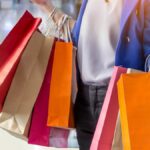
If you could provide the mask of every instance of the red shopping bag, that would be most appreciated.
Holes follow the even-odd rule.
[[[4,105],[4,100],[9,88],[13,78],[15,72],[21,56],[27,44],[33,33],[38,27],[41,21],[42,20],[38,18],[34,18],[30,13],[26,11],[12,30],[8,35],[0,46],[0,112],[2,111],[3,103]]]

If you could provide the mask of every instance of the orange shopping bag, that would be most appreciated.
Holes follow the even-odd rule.
[[[74,127],[73,110],[73,99],[76,92],[75,88],[73,88],[74,84],[73,80],[74,80],[73,72],[74,66],[73,43],[72,42],[70,28],[70,19],[65,14],[63,18],[62,16],[62,25],[64,26],[64,30],[67,35],[67,40],[65,41],[59,41],[61,40],[56,41],[55,45],[54,56],[52,72],[50,90],[49,102],[48,109],[48,116],[47,125],[51,127],[66,128],[72,128]]]
[[[123,149],[126,150],[149,150],[150,148],[150,144],[149,140],[150,134],[150,122],[149,118],[150,114],[150,91],[149,93],[150,85],[150,73],[141,73],[139,74],[123,74],[120,79],[118,83],[118,89],[119,101],[121,120],[122,135],[123,141]]]
[[[52,74],[50,91],[49,106],[48,114],[48,118],[47,125],[53,127],[67,128],[71,128],[74,127],[73,119],[72,106],[71,96],[72,78],[72,65],[73,51],[73,47],[72,42],[69,42],[57,41],[55,47],[55,52],[54,57]]]

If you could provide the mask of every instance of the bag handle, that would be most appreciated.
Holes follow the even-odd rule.
[[[148,55],[145,61],[144,71],[146,72],[150,72],[150,55]]]
[[[54,17],[56,13],[56,8],[55,6],[51,12],[50,12],[48,16],[48,21],[50,17],[51,18],[54,20]]]
[[[65,15],[64,18],[64,22],[62,22],[63,27],[60,28],[63,28],[64,33],[66,36],[66,37],[65,41],[68,42],[72,42],[71,30],[70,25],[70,19],[72,18],[67,15]]]
[[[52,26],[52,23],[50,19],[52,19],[53,22],[56,27],[57,27],[57,25],[55,21],[54,22],[54,17],[56,13],[56,7],[52,8],[54,9],[49,13],[47,20],[46,18],[46,28],[47,28],[45,32],[45,36],[49,36],[49,32],[48,25],[49,27],[48,23],[51,23]]]
[[[67,42],[72,42],[71,32],[70,21],[71,17],[66,14],[62,15],[62,17],[57,21],[54,20],[54,18],[57,12],[57,8],[55,6],[51,12],[50,12],[48,16],[47,23],[52,21],[50,21],[51,18],[53,22],[56,27],[56,32],[58,36],[58,40],[62,39],[66,41]],[[45,34],[47,36],[49,36],[49,31],[48,28]]]

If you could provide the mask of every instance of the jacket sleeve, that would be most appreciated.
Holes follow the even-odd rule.
[[[78,44],[79,37],[81,25],[83,16],[87,5],[88,0],[82,0],[82,4],[80,10],[77,20],[73,28],[72,32],[72,36],[74,43],[74,44],[77,48]]]
[[[145,64],[145,71],[150,71],[150,0],[145,0],[144,7],[144,27],[143,38],[143,42],[144,54],[146,59]]]
[[[150,53],[150,0],[145,0],[144,7],[144,27],[143,38],[143,42],[144,54],[146,58]]]

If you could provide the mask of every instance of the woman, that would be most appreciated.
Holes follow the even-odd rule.
[[[83,2],[79,16],[77,21],[73,29],[73,36],[75,43],[74,43],[78,48],[77,56],[79,72],[80,72],[79,86],[79,90],[77,96],[75,107],[75,119],[76,123],[78,140],[81,150],[89,150],[98,118],[103,102],[107,88],[113,69],[113,65],[122,66],[128,68],[133,68],[141,70],[145,70],[144,69],[145,60],[147,60],[146,64],[146,68],[149,68],[150,40],[150,0],[88,0],[83,0]],[[32,0],[45,10],[46,12],[50,12],[53,8],[52,4],[45,0]],[[59,19],[59,13],[54,16],[55,20]]]

